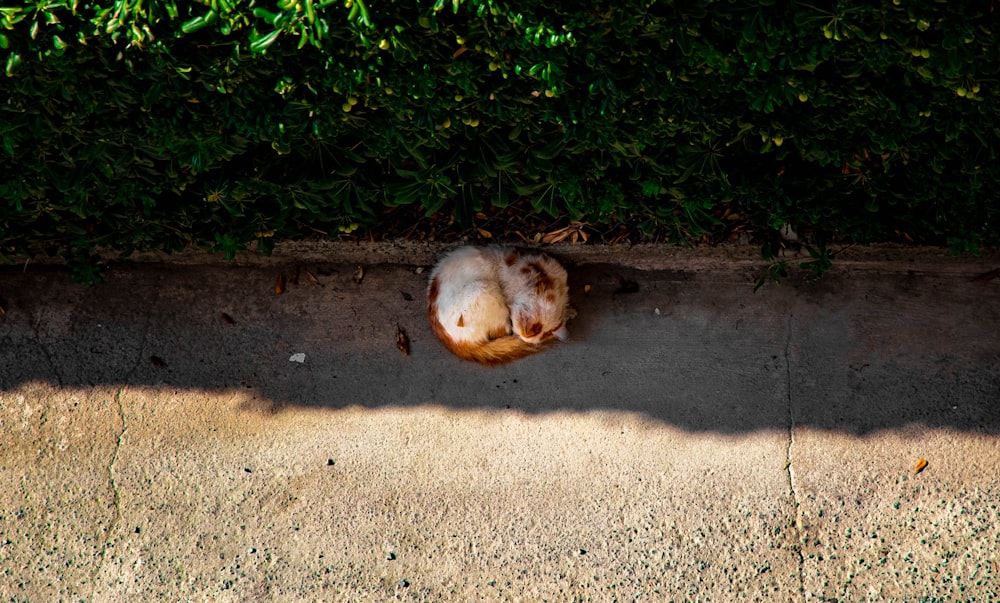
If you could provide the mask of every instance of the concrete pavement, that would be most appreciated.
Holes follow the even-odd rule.
[[[1000,255],[956,259],[937,249],[848,249],[821,280],[799,278],[751,292],[761,265],[749,249],[553,247],[567,264],[577,318],[570,323],[571,341],[506,367],[486,368],[456,360],[434,339],[425,317],[425,271],[441,248],[429,245],[282,246],[273,258],[244,257],[232,265],[199,255],[114,264],[102,286],[74,286],[61,268],[31,265],[0,270],[0,592],[1,601],[1000,601],[1000,280],[972,282],[975,275],[1000,266]],[[409,335],[408,357],[395,347],[400,327]],[[287,290],[274,294],[279,273]]]

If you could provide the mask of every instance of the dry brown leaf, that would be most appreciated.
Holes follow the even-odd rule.
[[[364,277],[364,268],[362,265],[358,265],[352,277],[352,279],[356,284],[360,284]]]
[[[548,233],[541,237],[541,242],[547,244],[552,244],[557,243],[563,241],[567,237],[569,233],[568,233],[565,228]]]
[[[0,305],[0,316],[4,316],[6,312],[2,305]]]
[[[284,293],[286,289],[285,282],[285,278],[284,274],[279,274],[276,281],[274,289],[276,295],[280,295]]]
[[[308,270],[304,271],[308,281],[313,284],[319,286],[321,284],[317,277],[312,273]]]
[[[224,322],[230,325],[235,325],[236,321],[228,314],[224,312],[220,312],[220,319]]]
[[[480,235],[484,238],[492,238],[492,233],[484,229],[479,228],[481,229],[477,229]]]
[[[918,474],[924,470],[928,466],[928,462],[926,459],[920,458],[916,464],[914,471],[914,474]]]
[[[590,292],[592,288],[591,283],[590,285],[589,283],[584,285],[584,293],[586,296]]]
[[[551,244],[561,242],[569,238],[572,243],[577,243],[581,238],[585,243],[590,235],[584,231],[585,223],[574,221],[570,225],[545,234],[542,238],[542,243]]]
[[[456,59],[467,51],[468,51],[468,47],[463,46],[456,50],[453,54],[453,59]]]
[[[402,352],[404,356],[408,356],[410,353],[410,343],[407,335],[403,328],[397,325],[397,330],[396,347]]]

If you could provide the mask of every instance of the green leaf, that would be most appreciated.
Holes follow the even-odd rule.
[[[186,34],[189,34],[204,28],[215,22],[218,18],[218,14],[214,10],[210,10],[203,15],[185,21],[181,26],[181,31]]]
[[[276,41],[282,32],[277,29],[260,36],[251,35],[251,42],[250,49],[252,53],[262,53]]]

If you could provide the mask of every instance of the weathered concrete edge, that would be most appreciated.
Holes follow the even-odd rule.
[[[134,264],[208,265],[227,266],[263,266],[305,263],[361,264],[368,265],[389,264],[423,266],[431,265],[444,250],[454,247],[455,243],[404,241],[292,241],[278,243],[270,255],[265,255],[252,248],[227,261],[222,254],[193,249],[171,254],[160,252],[135,253],[124,259],[114,252],[99,251],[102,260],[112,267]],[[538,247],[573,265],[609,264],[644,270],[714,271],[726,272],[765,268],[770,262],[761,257],[759,246],[732,244],[690,247],[668,244],[636,244],[598,245],[565,243]],[[983,250],[980,255],[953,256],[947,248],[878,244],[835,247],[833,270],[962,274],[973,275],[1000,267],[1000,250]],[[793,266],[811,259],[807,253],[787,251],[783,259]],[[63,264],[60,258],[31,258],[22,266]]]

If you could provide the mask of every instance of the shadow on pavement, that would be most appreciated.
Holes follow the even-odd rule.
[[[557,410],[636,412],[687,430],[732,433],[806,426],[858,434],[914,424],[996,434],[1000,427],[1000,282],[974,283],[969,278],[915,271],[871,272],[836,269],[818,281],[787,282],[752,292],[753,273],[684,271],[640,271],[608,265],[586,265],[571,269],[572,297],[579,316],[569,324],[573,340],[511,365],[490,369],[456,360],[434,339],[425,318],[425,278],[412,266],[368,266],[360,284],[353,281],[354,266],[315,263],[280,267],[125,265],[110,271],[104,284],[89,289],[74,285],[59,269],[4,270],[0,277],[0,387],[9,392],[28,382],[41,381],[68,387],[104,385],[158,388],[169,406],[171,389],[244,390],[266,408],[435,405],[459,409],[491,409],[538,413]],[[411,354],[405,357],[395,346],[398,327],[410,338]],[[284,275],[287,290],[278,296],[274,289],[279,273]],[[304,353],[303,363],[289,360]]]

